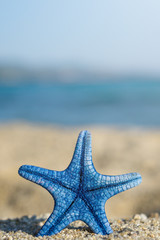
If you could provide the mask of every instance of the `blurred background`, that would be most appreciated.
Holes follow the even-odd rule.
[[[145,213],[160,212],[160,190],[158,184],[160,177],[159,173],[160,167],[160,55],[160,17],[159,13],[160,5],[159,0],[141,0],[127,1],[103,0],[99,2],[92,0],[78,2],[73,0],[65,1],[39,0],[9,1],[0,1],[0,167],[0,218],[23,216],[51,212],[53,207],[52,198],[45,190],[19,177],[17,171],[22,164],[28,164],[61,171],[67,167],[71,159],[77,137],[80,130],[86,129],[91,131],[93,140],[93,161],[98,172],[110,175],[120,174],[137,171],[142,175],[143,183],[138,187],[116,196],[112,200],[107,202],[106,209],[108,217],[118,217],[131,216],[136,213]]]

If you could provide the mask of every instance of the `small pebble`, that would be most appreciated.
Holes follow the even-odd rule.
[[[147,220],[147,216],[145,214],[140,214],[141,220],[141,221],[145,222]]]
[[[160,217],[159,213],[151,213],[150,216],[152,218],[156,218],[156,219]]]

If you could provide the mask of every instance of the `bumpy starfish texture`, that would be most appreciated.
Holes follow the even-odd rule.
[[[136,186],[141,183],[141,176],[137,173],[132,173],[114,176],[104,175],[99,174],[95,169],[92,160],[91,135],[88,131],[82,131],[79,135],[72,160],[67,169],[63,171],[56,171],[28,165],[21,166],[18,173],[23,177],[47,189],[53,197],[55,201],[55,206],[52,213],[39,232],[37,236],[51,235],[56,234],[59,232],[72,222],[76,220],[80,220],[86,223],[91,229],[95,233],[104,235],[113,233],[105,213],[105,204],[108,199],[117,194]]]

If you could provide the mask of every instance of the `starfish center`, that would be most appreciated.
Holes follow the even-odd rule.
[[[80,184],[78,191],[77,192],[77,196],[81,198],[84,194],[84,192],[82,186]]]

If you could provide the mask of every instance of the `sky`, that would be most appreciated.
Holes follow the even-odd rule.
[[[0,63],[17,63],[35,66],[60,66],[64,65],[73,66],[79,66],[91,69],[113,72],[135,72],[156,73],[160,74],[160,0],[154,0],[83,0],[79,1],[75,0],[16,0],[12,1],[6,0],[0,0]]]

